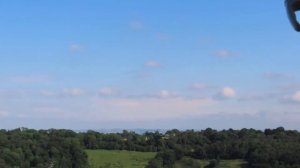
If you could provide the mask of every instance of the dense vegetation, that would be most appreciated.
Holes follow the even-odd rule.
[[[247,163],[245,161],[241,160],[222,160],[218,162],[219,161],[213,160],[200,160],[194,159],[187,157],[185,157],[175,163],[174,168],[206,168],[210,167],[223,168],[243,168],[247,167]]]
[[[208,167],[215,167],[223,160],[234,160],[238,159],[246,161],[251,168],[300,168],[300,133],[296,131],[285,130],[281,127],[276,129],[267,129],[263,131],[251,129],[233,130],[232,129],[219,131],[215,130],[209,128],[201,131],[187,130],[188,131],[170,130],[163,134],[158,132],[147,132],[142,135],[137,134],[133,132],[124,131],[120,133],[105,134],[93,131],[78,133],[68,130],[43,130],[17,129],[9,131],[5,130],[0,130],[0,167],[70,167],[74,168],[87,166],[87,156],[83,150],[88,149],[125,150],[131,151],[156,152],[158,153],[148,164],[147,168],[171,167],[187,158],[202,160],[210,160]],[[199,167],[196,163],[190,167]]]
[[[72,131],[68,130],[43,130],[35,131],[37,130],[27,129],[22,128],[9,131],[3,130],[0,131],[0,168],[11,168],[9,167],[17,168],[27,168],[31,167],[38,168],[82,168],[86,167],[87,163],[87,156],[84,152],[78,138],[76,133]]]
[[[211,167],[219,162],[219,160],[231,160],[238,159],[247,160],[249,167],[258,168],[300,168],[300,133],[297,131],[284,130],[284,128],[280,127],[276,129],[267,129],[263,131],[251,129],[233,130],[232,129],[219,131],[208,128],[208,129],[200,131],[189,130],[185,131],[173,130],[168,131],[164,134],[157,132],[140,135],[133,132],[124,131],[123,133],[115,134],[103,134],[92,131],[89,131],[80,135],[82,144],[85,148],[92,149],[127,150],[140,151],[158,152],[155,158],[149,162],[148,168],[167,167],[174,167],[175,162],[186,156],[196,159],[208,160],[212,160]]]

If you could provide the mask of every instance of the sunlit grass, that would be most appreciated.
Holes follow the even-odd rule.
[[[114,150],[116,151],[108,150],[86,150],[88,157],[89,164],[91,168],[142,168],[146,166],[149,160],[153,158],[156,154],[157,153],[149,152],[140,152],[126,151],[122,151]]]

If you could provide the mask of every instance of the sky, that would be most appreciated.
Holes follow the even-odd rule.
[[[86,129],[120,128],[125,129],[139,128],[154,129],[204,129],[208,127],[216,129],[233,129],[250,128],[262,129],[281,127],[300,130],[300,81],[299,54],[300,34],[294,31],[287,18],[283,1],[257,0],[246,1],[236,0],[225,1],[219,0],[192,0],[186,1],[162,0],[86,0],[67,0],[63,1],[53,0],[38,1],[30,0],[22,1],[0,1],[0,127],[6,129],[21,127],[41,129],[53,128]]]

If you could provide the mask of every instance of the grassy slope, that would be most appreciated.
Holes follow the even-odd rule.
[[[142,152],[122,151],[102,150],[86,150],[86,151],[88,155],[89,165],[90,163],[91,168],[143,168],[147,164],[150,159],[154,158],[154,157],[156,153],[146,152]]]

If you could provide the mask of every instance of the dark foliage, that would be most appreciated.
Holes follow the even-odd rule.
[[[152,160],[149,163],[148,167],[171,167],[176,160],[180,160],[183,156],[187,156],[197,159],[207,159],[211,160],[228,159],[243,159],[247,161],[250,167],[257,168],[269,167],[278,168],[300,167],[300,133],[297,131],[288,131],[281,127],[274,129],[267,129],[264,131],[249,129],[233,130],[233,129],[218,131],[209,128],[201,131],[187,130],[188,131],[171,130],[163,134],[157,132],[140,135],[133,132],[124,131],[123,133],[115,134],[103,134],[92,131],[81,134],[81,141],[84,146],[89,149],[115,149],[124,150],[147,151],[158,152],[157,156]],[[212,166],[218,162],[213,162],[209,165]]]
[[[131,132],[125,131],[118,133],[105,134],[93,131],[89,131],[82,133],[78,133],[68,130],[45,130],[17,129],[9,131],[3,130],[0,131],[0,167],[19,167],[23,168],[32,167],[56,167],[77,168],[86,167],[87,163],[87,156],[82,149],[99,149],[139,151],[158,152],[155,158],[150,161],[147,168],[173,167],[175,162],[185,157],[200,159],[212,160],[208,167],[215,167],[219,160],[236,159],[241,159],[246,160],[251,168],[300,168],[300,133],[297,131],[290,131],[280,127],[276,129],[268,129],[262,131],[251,129],[231,130],[233,129],[218,131],[209,128],[201,131],[187,130],[188,131],[170,130],[164,134],[157,132],[148,132],[142,135]],[[197,167],[197,165],[191,165],[191,167]]]
[[[82,149],[80,145],[79,140],[76,133],[72,131],[66,130],[42,130],[38,131],[24,128],[12,130],[10,131],[0,130],[0,167],[7,168],[14,167],[27,168],[31,167],[36,168],[46,168],[44,167],[59,168],[63,167],[70,168],[82,168],[86,167],[87,163],[87,156]]]

